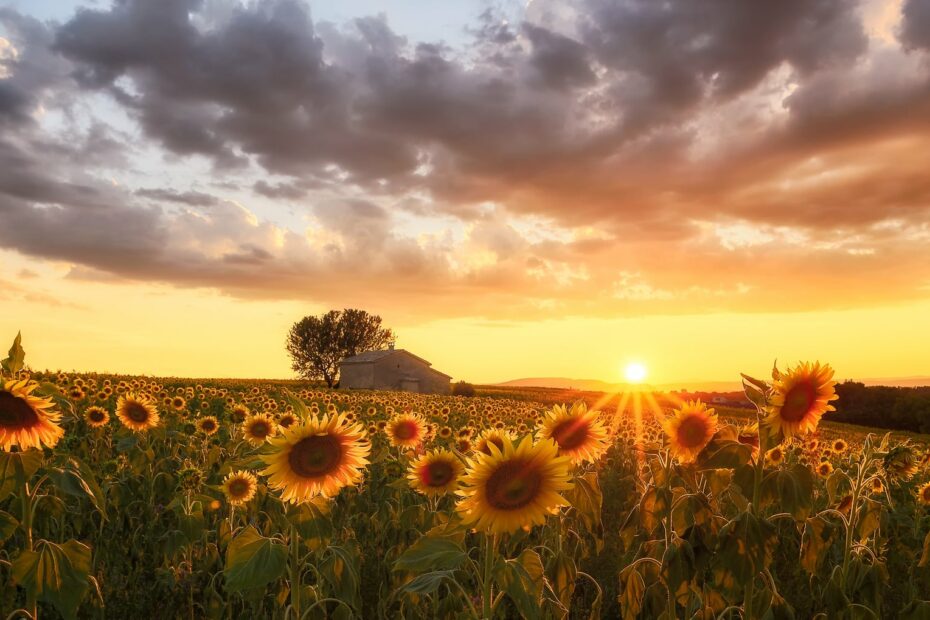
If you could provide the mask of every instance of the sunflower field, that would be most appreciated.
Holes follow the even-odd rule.
[[[930,618],[930,473],[926,446],[918,437],[876,436],[820,423],[835,397],[830,366],[804,362],[763,380],[743,375],[744,388],[757,410],[750,417],[719,414],[699,400],[658,405],[652,394],[636,394],[620,406],[546,405],[529,400],[327,390],[292,382],[202,381],[28,371],[19,337],[2,363],[0,383],[0,618],[455,618],[685,618]]]

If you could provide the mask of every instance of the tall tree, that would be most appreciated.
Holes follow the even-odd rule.
[[[286,348],[292,359],[292,369],[305,379],[322,380],[331,388],[338,378],[338,365],[341,360],[367,350],[384,349],[395,337],[390,329],[382,327],[382,318],[357,309],[346,309],[342,311],[332,310],[320,316],[307,316],[293,325],[287,337]]]

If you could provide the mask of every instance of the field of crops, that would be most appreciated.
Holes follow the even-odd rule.
[[[919,437],[869,435],[820,421],[813,408],[828,409],[828,391],[818,366],[800,366],[767,382],[747,378],[747,393],[760,407],[761,427],[754,412],[714,412],[699,403],[658,404],[650,394],[631,394],[618,412],[615,398],[598,411],[580,402],[563,407],[522,398],[428,396],[405,393],[329,391],[288,382],[201,381],[27,372],[16,346],[6,361],[0,399],[0,618],[161,618],[930,618],[930,552],[926,447]],[[797,385],[809,398],[799,405]]]

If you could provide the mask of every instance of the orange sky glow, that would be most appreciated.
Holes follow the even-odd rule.
[[[142,1],[76,11],[77,0],[49,16],[27,5],[0,11],[0,339],[21,331],[33,367],[201,377],[292,378],[283,342],[289,326],[304,315],[353,306],[381,315],[406,347],[457,379],[486,383],[526,377],[570,377],[622,382],[632,361],[645,365],[648,383],[736,381],[740,371],[765,375],[773,364],[817,359],[832,363],[839,379],[930,377],[930,12],[920,0],[833,0],[742,5],[710,1],[688,11],[677,3],[536,0],[486,12],[467,4],[433,41],[401,9],[334,22],[324,5],[291,2],[167,9],[151,15]],[[137,24],[177,45],[170,55],[151,47]]]

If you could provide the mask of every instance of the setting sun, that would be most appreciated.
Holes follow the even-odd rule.
[[[646,378],[648,373],[645,365],[638,362],[629,362],[624,369],[624,375],[627,381],[631,383],[642,383]]]

